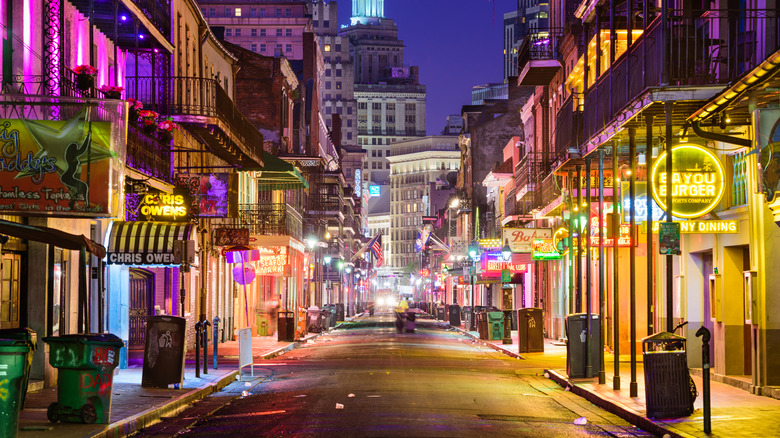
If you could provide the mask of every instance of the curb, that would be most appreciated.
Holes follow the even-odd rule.
[[[221,390],[236,380],[239,374],[238,370],[233,370],[218,380],[210,382],[179,396],[167,404],[147,410],[108,425],[105,429],[98,431],[88,437],[92,438],[115,438],[126,437],[158,422],[165,417],[177,415],[193,403]],[[270,351],[259,357],[261,359],[269,359],[287,352],[312,339],[316,338],[321,334],[314,334],[306,337],[300,341],[295,341],[286,346]]]
[[[474,336],[473,334],[458,327],[450,327],[454,329],[460,333],[471,338],[476,341],[483,346],[487,346],[492,349],[514,358],[525,360],[527,360],[519,354],[503,348],[495,344],[486,341],[481,339],[477,336]]]
[[[607,399],[597,393],[578,386],[574,383],[560,374],[553,370],[545,369],[544,372],[548,374],[550,380],[552,380],[562,387],[567,388],[574,394],[584,398],[599,407],[621,418],[647,432],[653,433],[658,436],[664,436],[668,435],[672,438],[689,438],[693,435],[683,434],[669,429],[658,423],[619,403]]]
[[[238,371],[232,371],[216,381],[204,385],[198,388],[192,390],[178,397],[167,404],[147,410],[111,424],[106,428],[91,435],[90,438],[126,437],[142,429],[158,422],[164,417],[175,415],[182,411],[191,404],[213,393],[217,392],[235,380]]]

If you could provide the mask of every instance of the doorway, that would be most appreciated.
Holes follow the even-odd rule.
[[[0,328],[4,329],[9,328],[18,328],[20,325],[20,288],[21,266],[21,255],[14,253],[6,253],[2,255],[2,281],[0,284]]]
[[[131,268],[129,271],[129,331],[128,348],[132,350],[135,349],[143,349],[145,345],[145,336],[146,324],[148,316],[152,314],[152,296],[154,285],[154,274],[146,270]]]

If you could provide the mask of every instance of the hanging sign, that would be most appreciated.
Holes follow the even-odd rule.
[[[661,222],[659,230],[659,252],[663,255],[681,255],[680,242],[680,223],[676,222]]]
[[[138,208],[137,220],[156,221],[187,221],[189,218],[189,211],[190,199],[188,193],[181,189],[174,189],[173,193],[168,193],[156,190],[149,190],[142,198]]]
[[[772,203],[776,199],[776,195],[780,190],[780,109],[776,108],[764,108],[753,111],[753,121],[755,136],[755,150],[759,153],[759,157],[761,173],[761,183],[763,192],[768,203]]]
[[[557,250],[554,244],[552,238],[548,239],[536,239],[533,241],[532,254],[532,260],[557,260],[562,258],[561,254]]]
[[[598,247],[601,233],[599,233],[599,222],[598,215],[590,217],[590,243],[591,247]],[[631,247],[631,241],[630,224],[620,224],[618,239],[618,247]],[[604,246],[612,247],[615,239],[607,237],[604,241]],[[607,230],[609,224],[606,217],[603,220],[603,229],[604,235],[608,235]]]
[[[481,254],[481,268],[483,277],[497,277],[501,276],[503,270],[508,270],[510,274],[523,273],[528,273],[528,264],[532,261],[528,254],[517,254],[513,253],[509,261],[504,261],[502,252],[496,251],[488,251]]]
[[[514,253],[531,253],[533,248],[533,243],[534,239],[552,239],[552,229],[520,228],[504,228],[502,232],[502,241],[508,241],[509,246]]]
[[[723,165],[713,153],[704,147],[693,144],[684,144],[672,148],[673,166],[670,177],[666,167],[666,152],[662,153],[656,160],[651,172],[652,190],[652,196],[662,209],[666,211],[667,179],[671,177],[672,187],[672,214],[677,217],[684,218],[697,218],[712,211],[719,203],[724,193],[725,185]]]
[[[290,276],[289,253],[287,246],[271,246],[259,248],[260,254],[256,262],[256,272],[258,275],[271,276]]]
[[[249,228],[218,228],[214,229],[212,236],[214,246],[231,246],[240,245],[244,246],[249,245],[250,235]]]

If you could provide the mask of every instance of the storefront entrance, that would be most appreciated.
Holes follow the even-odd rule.
[[[129,325],[129,334],[128,345],[129,349],[144,349],[145,337],[146,323],[148,316],[152,314],[152,295],[154,283],[154,274],[142,269],[131,268],[129,271],[129,290],[130,294]]]
[[[21,255],[13,253],[2,254],[2,282],[0,285],[0,328],[4,329],[9,328],[18,328],[20,323],[19,319],[20,309],[20,285],[21,263]]]

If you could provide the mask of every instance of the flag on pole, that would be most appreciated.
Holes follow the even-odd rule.
[[[379,234],[374,237],[370,243],[370,248],[371,254],[375,257],[376,261],[375,267],[378,267],[382,265],[384,260],[383,256],[382,241],[382,236],[383,235]]]

